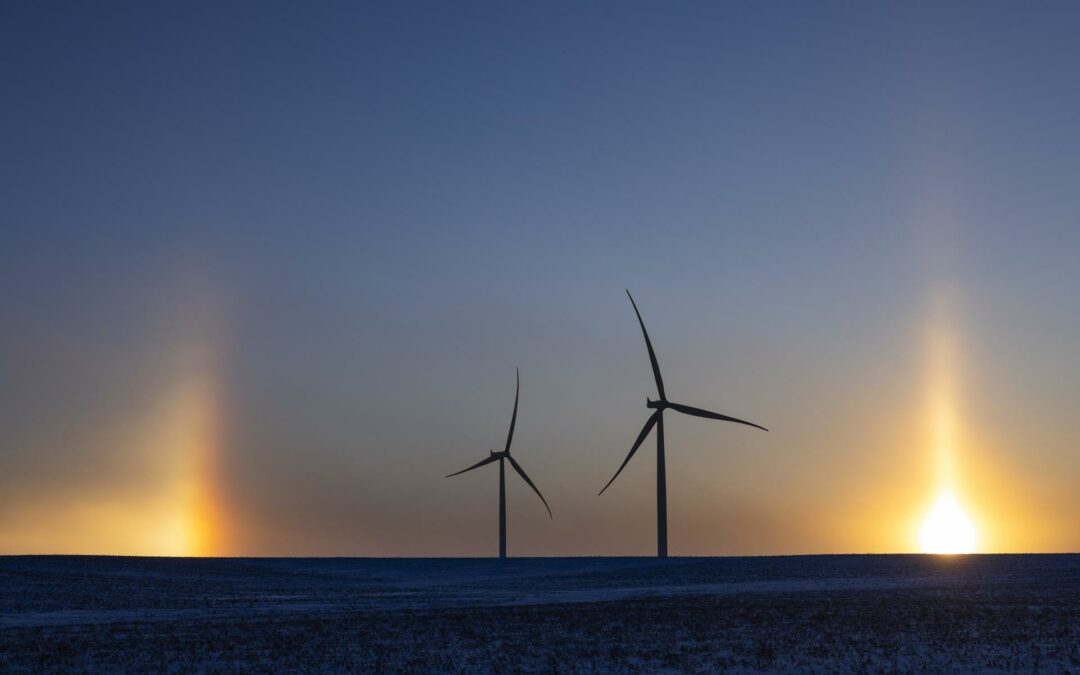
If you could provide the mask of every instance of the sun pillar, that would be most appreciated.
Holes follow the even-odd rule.
[[[937,298],[929,333],[929,376],[928,380],[930,427],[930,444],[935,485],[932,502],[919,530],[919,549],[926,553],[971,553],[976,551],[976,532],[972,522],[965,512],[959,499],[960,483],[958,474],[959,430],[957,403],[957,344],[952,308],[946,295],[942,294]]]

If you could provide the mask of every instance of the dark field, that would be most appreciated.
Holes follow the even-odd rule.
[[[168,559],[73,557],[0,557],[0,671],[71,671],[400,671],[772,671],[833,672],[1020,671],[1080,672],[1080,555],[1012,555],[1008,556],[832,556],[693,559],[592,558],[495,560],[459,559]]]

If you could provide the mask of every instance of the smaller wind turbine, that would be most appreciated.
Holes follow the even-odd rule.
[[[506,559],[506,513],[505,490],[505,461],[509,461],[512,467],[540,498],[549,514],[549,518],[553,517],[550,508],[541,493],[522,468],[510,454],[510,450],[516,422],[520,385],[520,377],[516,368],[515,402],[511,421],[504,451],[498,453],[489,450],[490,456],[479,462],[463,470],[447,475],[447,478],[458,475],[497,461],[499,462],[499,555],[500,559]]]

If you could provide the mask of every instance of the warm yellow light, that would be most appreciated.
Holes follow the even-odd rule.
[[[924,553],[939,554],[959,554],[974,553],[976,549],[976,529],[956,499],[949,493],[939,499],[923,522],[920,534],[920,543]]]

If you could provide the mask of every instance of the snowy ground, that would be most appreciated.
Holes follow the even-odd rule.
[[[168,559],[72,557],[0,557],[0,670],[21,672],[106,670],[147,671],[441,671],[700,671],[705,670],[835,672],[1013,671],[1080,672],[1080,555],[955,557],[899,556],[833,556],[693,559],[587,558],[493,560],[463,559]]]

